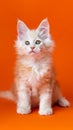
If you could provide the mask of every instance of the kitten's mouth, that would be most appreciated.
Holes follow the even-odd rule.
[[[33,51],[30,51],[31,56],[32,55],[38,53],[36,52],[32,50]]]

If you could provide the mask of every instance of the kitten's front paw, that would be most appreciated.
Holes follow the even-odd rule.
[[[39,114],[42,115],[49,115],[53,114],[53,112],[52,108],[47,108],[39,110]]]
[[[20,114],[29,114],[31,111],[31,107],[29,105],[28,107],[24,106],[20,107],[21,106],[17,107],[17,113]]]

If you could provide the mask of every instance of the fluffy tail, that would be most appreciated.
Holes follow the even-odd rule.
[[[1,91],[0,94],[0,98],[5,98],[10,100],[15,101],[15,98],[12,92],[10,91]]]

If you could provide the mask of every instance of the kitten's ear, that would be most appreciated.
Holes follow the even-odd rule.
[[[18,20],[17,25],[17,29],[18,37],[22,40],[25,36],[28,30],[29,30],[28,27],[24,24],[25,23],[20,20]]]
[[[38,29],[37,29],[39,34],[38,34],[40,38],[44,38],[44,39],[48,38],[50,29],[49,30],[49,25],[47,17],[46,19],[42,20],[42,21],[39,26]]]

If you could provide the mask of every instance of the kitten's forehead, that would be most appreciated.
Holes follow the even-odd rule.
[[[30,30],[29,33],[30,37],[33,39],[37,37],[37,34],[35,30]]]

